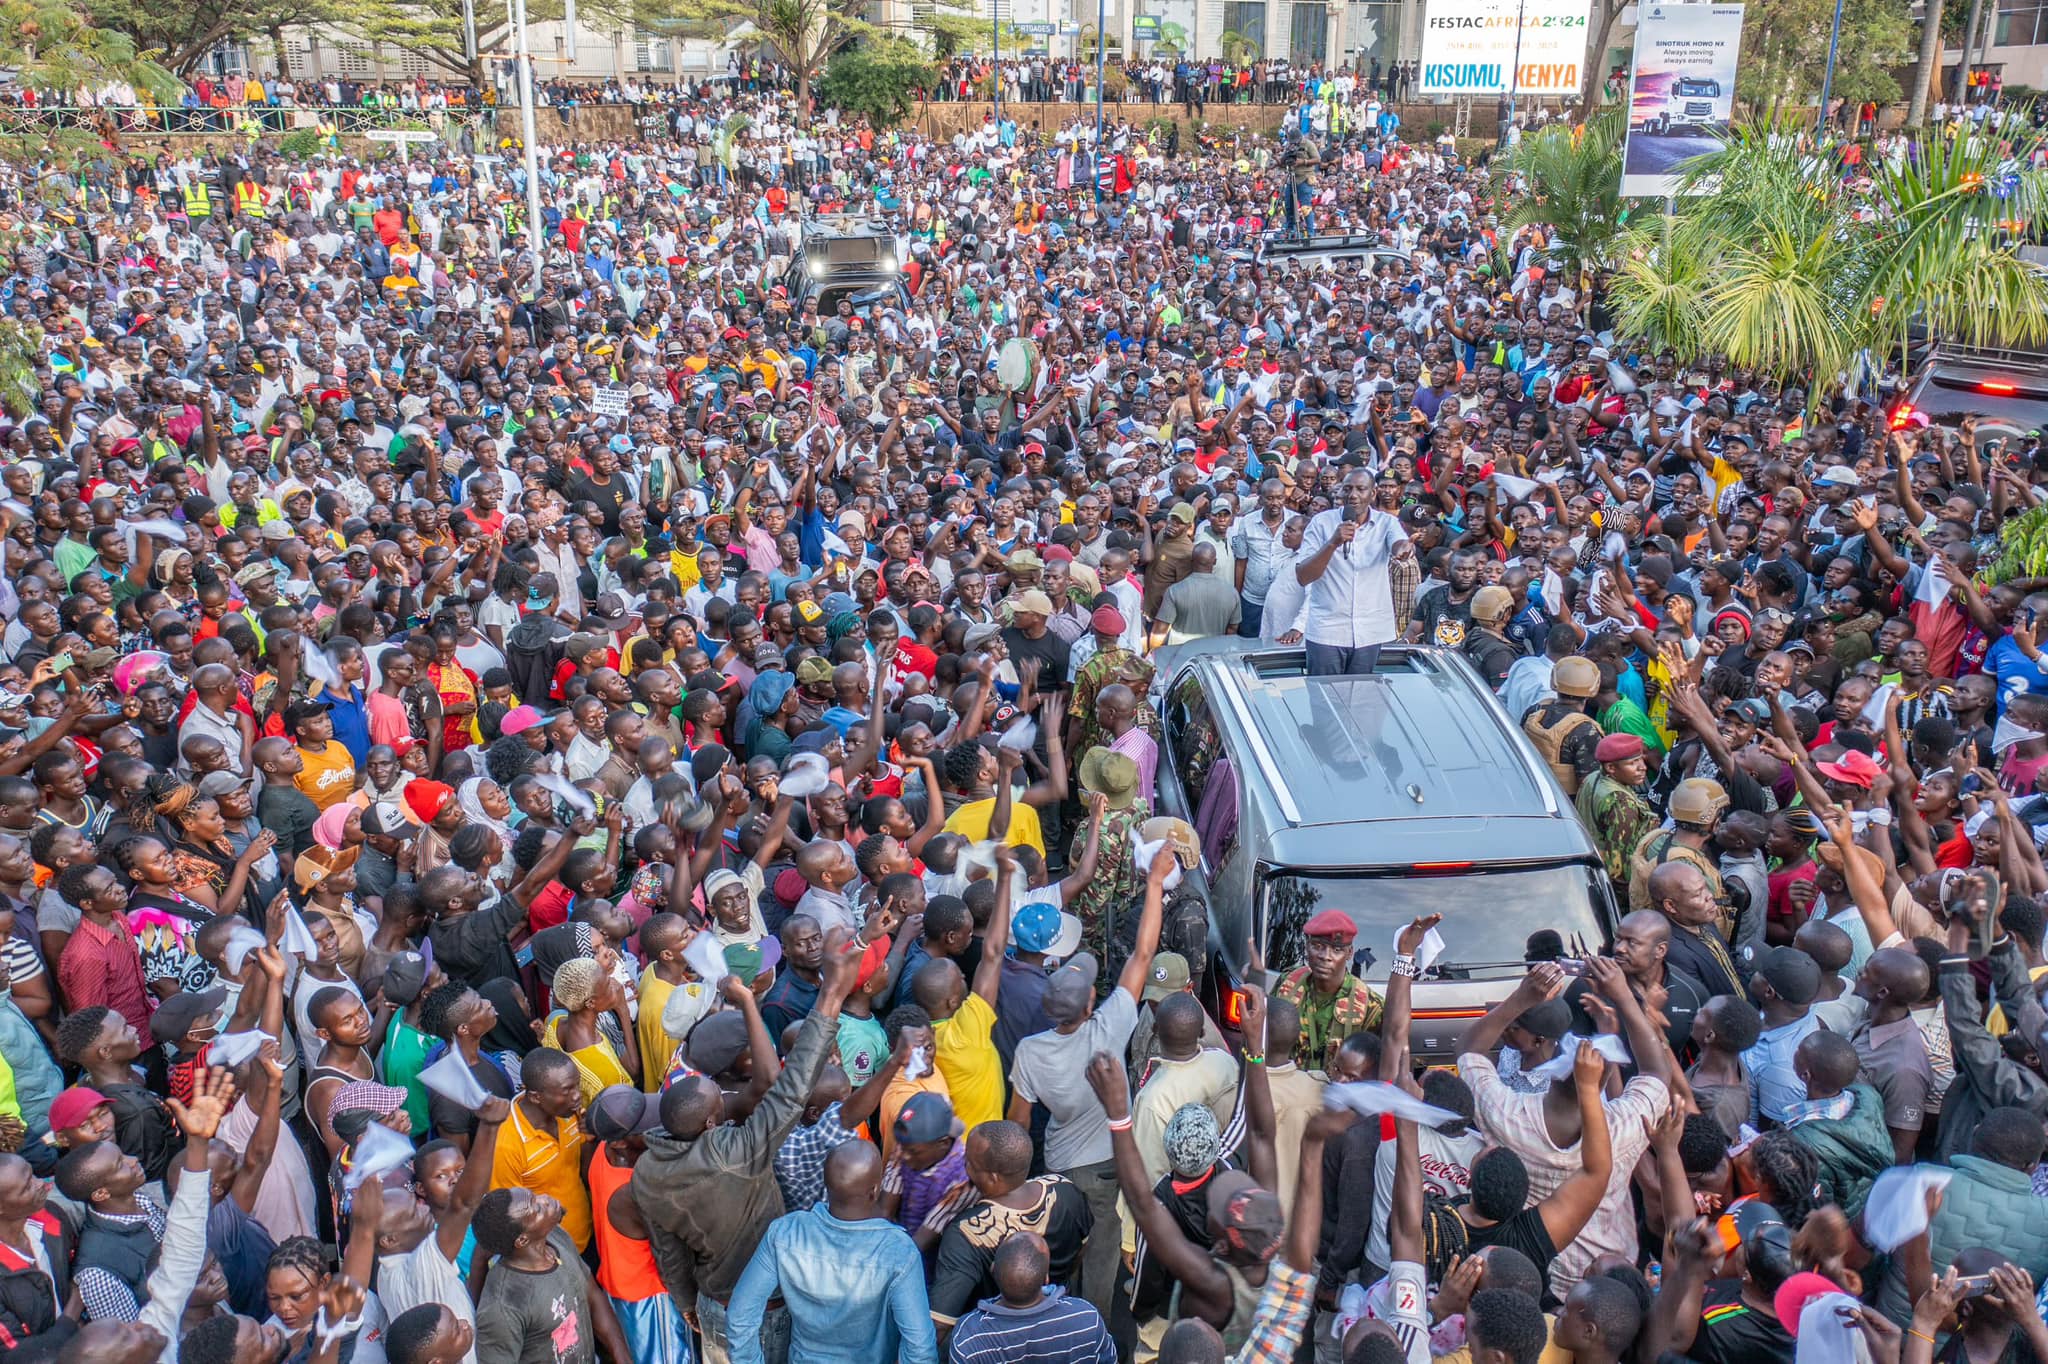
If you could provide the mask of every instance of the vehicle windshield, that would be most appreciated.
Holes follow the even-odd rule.
[[[1681,79],[1677,84],[1677,93],[1682,96],[1695,96],[1718,97],[1721,92],[1717,81],[1709,79]]]
[[[1570,955],[1576,938],[1596,951],[1605,940],[1596,908],[1595,869],[1580,863],[1546,867],[1485,870],[1421,876],[1272,872],[1265,879],[1269,928],[1266,966],[1282,973],[1304,963],[1302,927],[1316,914],[1333,907],[1349,915],[1361,928],[1355,946],[1371,955],[1363,960],[1362,975],[1374,981],[1385,980],[1399,929],[1418,916],[1440,912],[1445,951],[1429,975],[1438,979],[1498,978],[1523,972],[1526,940],[1539,930],[1555,930]]]

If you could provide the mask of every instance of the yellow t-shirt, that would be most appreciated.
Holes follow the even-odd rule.
[[[305,767],[293,777],[294,785],[323,811],[347,797],[354,789],[356,772],[349,751],[338,740],[329,740],[323,752],[316,753],[301,747]]]
[[[559,1040],[558,1026],[561,1015],[557,1014],[549,1019],[543,1032],[543,1044],[566,1052],[577,1065],[580,1091],[586,1108],[594,1102],[603,1089],[615,1085],[631,1085],[633,1080],[610,1041],[600,1034],[594,1044],[571,1052]]]
[[[963,835],[973,842],[987,840],[996,800],[989,798],[961,806],[948,817],[943,828],[947,832]],[[1039,816],[1033,806],[1014,800],[1006,841],[1012,847],[1030,846],[1043,858],[1045,851]]]
[[[581,1173],[581,1151],[585,1138],[574,1120],[559,1120],[553,1132],[535,1128],[515,1099],[509,1120],[502,1126],[494,1153],[491,1188],[521,1188],[556,1198],[564,1206],[561,1225],[580,1250],[587,1249],[592,1238],[592,1219],[588,1190]]]
[[[892,1153],[894,1140],[893,1131],[896,1119],[904,1105],[915,1095],[921,1093],[934,1093],[946,1097],[951,1103],[951,1095],[943,1074],[935,1069],[915,1080],[905,1079],[900,1071],[884,1090],[879,1115],[879,1133],[881,1137],[881,1148],[885,1157]]]
[[[669,1058],[673,1057],[684,1039],[669,1034],[662,1022],[666,1005],[674,991],[680,988],[701,994],[707,989],[701,982],[687,982],[681,986],[673,985],[659,977],[651,965],[641,975],[638,988],[639,1004],[636,1026],[643,1070],[643,1089],[651,1094],[660,1090]]]
[[[969,1132],[981,1123],[1003,1118],[1004,1083],[1000,1057],[991,1038],[998,1017],[989,1003],[971,990],[956,1013],[950,1019],[934,1022],[935,1063],[950,1092],[955,1115]]]

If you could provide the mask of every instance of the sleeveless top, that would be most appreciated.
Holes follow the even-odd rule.
[[[611,1222],[609,1207],[614,1193],[630,1184],[634,1168],[614,1166],[601,1148],[590,1162],[587,1179],[590,1192],[595,1238],[601,1261],[595,1277],[600,1287],[614,1300],[630,1303],[644,1301],[666,1292],[657,1271],[650,1243],[623,1235]]]
[[[1237,1267],[1219,1257],[1212,1256],[1212,1261],[1226,1276],[1231,1287],[1232,1301],[1231,1315],[1221,1331],[1226,1358],[1231,1358],[1247,1344],[1264,1286],[1251,1284]],[[1182,1318],[1181,1303],[1182,1285],[1178,1281],[1173,1286],[1167,1319],[1178,1320]]]

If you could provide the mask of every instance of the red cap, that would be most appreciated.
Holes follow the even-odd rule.
[[[111,1101],[96,1089],[83,1085],[67,1088],[51,1102],[48,1112],[49,1125],[53,1131],[76,1127],[86,1121],[96,1108]]]
[[[865,987],[885,961],[891,948],[891,937],[884,935],[868,945],[863,954],[856,978],[856,988]]]
[[[1774,1295],[1773,1308],[1785,1330],[1797,1338],[1800,1316],[1806,1306],[1814,1299],[1845,1291],[1820,1273],[1804,1271],[1792,1275],[1781,1284]]]
[[[403,794],[407,807],[421,824],[429,824],[454,796],[453,790],[445,784],[425,779],[415,779],[406,785]]]
[[[1317,937],[1342,938],[1348,941],[1355,939],[1358,931],[1356,923],[1347,915],[1337,909],[1326,909],[1313,917],[1304,925],[1303,932],[1306,937]]]

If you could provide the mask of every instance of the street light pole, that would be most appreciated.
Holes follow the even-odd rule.
[[[1104,99],[1104,80],[1106,49],[1106,0],[1098,0],[1098,20],[1096,28],[1097,56],[1096,119],[1095,151],[1096,169],[1096,200],[1099,206],[1102,197],[1101,176],[1101,159],[1103,155],[1104,127],[1103,103]]]
[[[991,25],[993,54],[991,76],[992,108],[999,136],[1001,117],[1001,73],[1000,22],[1001,0],[991,0]]]
[[[1497,145],[1504,145],[1507,137],[1508,125],[1512,125],[1516,114],[1515,94],[1519,81],[1519,58],[1525,14],[1525,0],[1517,0],[1517,23],[1511,68],[1507,79],[1508,115],[1507,124],[1497,129]]]
[[[525,0],[508,0],[516,36],[516,59],[518,63],[518,86],[521,106],[529,238],[532,258],[533,287],[537,295],[540,287],[543,267],[542,236],[544,229],[541,207],[532,67]]]
[[[1836,66],[1843,13],[1843,0],[1835,0],[1823,86],[1820,99],[1820,113],[1821,131],[1825,132],[1828,122],[1828,113],[1832,82]]]

